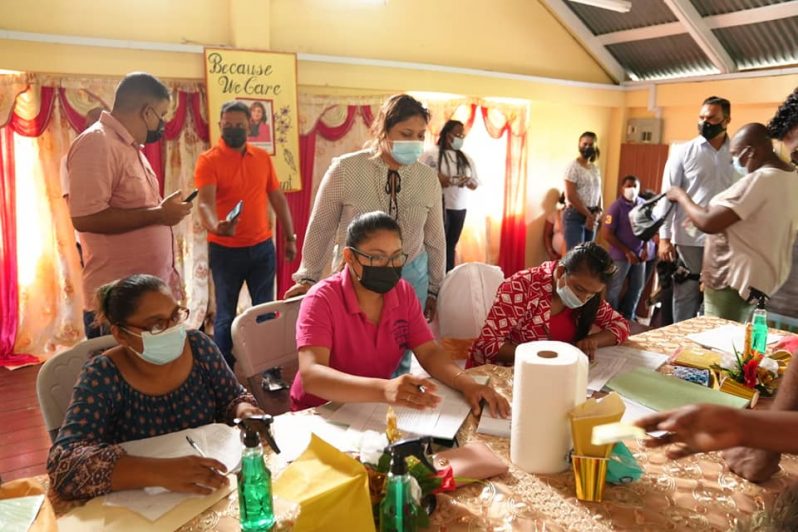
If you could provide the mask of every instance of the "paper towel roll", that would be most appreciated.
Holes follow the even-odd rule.
[[[572,445],[568,414],[575,405],[585,401],[587,392],[588,370],[588,358],[581,350],[567,343],[552,341],[541,341],[522,344],[516,348],[515,356],[510,453],[512,462],[528,473],[549,474],[561,472],[568,467],[568,455]]]

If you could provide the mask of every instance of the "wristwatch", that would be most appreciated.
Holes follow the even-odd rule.
[[[294,232],[294,234],[288,235],[285,236],[286,243],[287,242],[296,242],[297,240],[297,236]]]

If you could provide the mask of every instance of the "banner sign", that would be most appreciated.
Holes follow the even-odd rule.
[[[301,181],[299,173],[299,135],[296,75],[296,58],[295,54],[265,52],[245,50],[205,48],[206,85],[211,146],[220,138],[219,117],[222,104],[231,100],[240,100],[249,107],[251,115],[247,142],[267,151],[271,156],[283,191],[301,191]]]

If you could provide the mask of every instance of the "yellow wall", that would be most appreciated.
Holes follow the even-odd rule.
[[[21,10],[19,0],[0,0],[3,30],[153,42],[205,44],[426,63],[593,82],[609,83],[607,75],[537,0],[389,0],[257,0],[139,0],[135,3],[88,0],[28,0]],[[602,150],[600,165],[604,179],[605,203],[615,199],[619,152],[627,117],[654,116],[648,109],[648,88],[624,91],[611,87],[564,86],[525,79],[509,79],[433,71],[299,61],[298,81],[303,92],[355,94],[409,90],[526,99],[531,105],[528,168],[528,264],[538,263],[544,256],[541,237],[547,190],[562,187],[562,169],[576,154],[577,135],[588,128],[598,133]],[[141,68],[165,78],[203,78],[202,54],[23,42],[0,39],[0,69],[116,77]],[[656,102],[664,122],[664,143],[695,136],[695,116],[702,97],[715,93],[732,99],[733,129],[749,121],[767,121],[779,103],[798,83],[798,75],[755,79],[676,83],[657,86]]]
[[[697,115],[703,99],[709,96],[720,96],[729,99],[732,105],[730,130],[732,134],[741,126],[750,122],[767,123],[773,115],[780,104],[798,85],[798,74],[760,78],[674,83],[659,85],[656,89],[656,103],[663,121],[663,144],[686,140],[696,136]],[[648,110],[649,89],[627,91],[625,104],[630,117],[654,117],[654,112]]]

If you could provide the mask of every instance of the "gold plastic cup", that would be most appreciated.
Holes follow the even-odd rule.
[[[590,502],[601,502],[603,495],[606,478],[608,459],[604,458],[585,456],[576,456],[575,454],[572,458],[572,465],[575,477],[575,482],[577,499]]]

